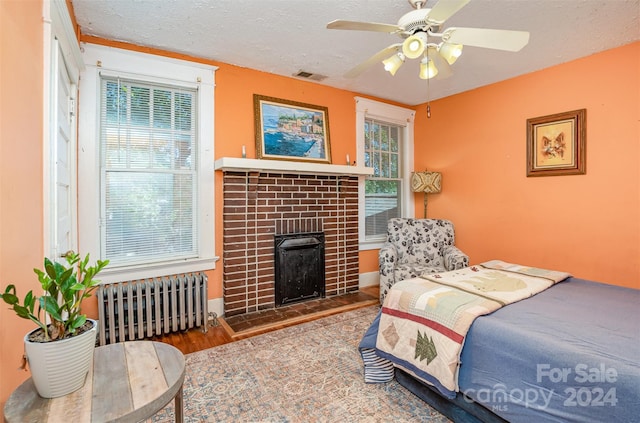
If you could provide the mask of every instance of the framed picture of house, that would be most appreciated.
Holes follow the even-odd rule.
[[[586,174],[586,109],[572,111],[528,119],[527,124],[527,176],[545,176],[579,174]]]
[[[331,163],[328,111],[327,107],[313,105],[254,94],[254,109],[257,159],[274,159],[324,163]]]

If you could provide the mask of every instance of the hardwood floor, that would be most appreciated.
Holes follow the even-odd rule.
[[[210,324],[206,333],[197,328],[182,332],[173,333],[163,336],[152,337],[152,340],[167,343],[174,346],[186,354],[210,348],[271,331],[279,329],[362,307],[378,304],[378,286],[364,287],[358,292],[335,297],[311,301],[245,315],[241,318],[233,316],[228,319],[229,323],[223,318],[217,318],[217,325]]]

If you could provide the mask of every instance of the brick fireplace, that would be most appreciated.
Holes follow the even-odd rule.
[[[325,270],[325,296],[330,297],[358,290],[359,277],[358,262],[358,176],[353,174],[305,173],[284,172],[271,169],[238,169],[221,166],[217,164],[217,168],[223,170],[223,285],[224,312],[227,317],[276,307],[275,280],[275,254],[274,241],[275,235],[320,232],[324,234]],[[350,169],[345,166],[323,165],[327,167]],[[255,164],[263,160],[249,160]],[[302,169],[308,165],[297,163]]]

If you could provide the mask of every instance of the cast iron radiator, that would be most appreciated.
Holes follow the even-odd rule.
[[[99,345],[142,339],[171,332],[203,326],[206,333],[208,316],[207,295],[207,276],[201,273],[115,283],[102,285],[97,289],[99,320]]]

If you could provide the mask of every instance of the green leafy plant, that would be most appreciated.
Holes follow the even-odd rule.
[[[81,314],[81,304],[101,283],[93,278],[110,262],[98,260],[94,266],[89,266],[89,253],[82,261],[77,253],[70,251],[65,254],[67,266],[44,257],[44,270],[33,269],[37,275],[43,291],[41,296],[34,295],[32,291],[28,291],[21,305],[14,285],[8,285],[2,295],[2,299],[9,304],[19,317],[32,320],[43,330],[45,342],[53,341],[74,335],[78,329],[86,323],[86,315]],[[47,315],[51,323],[46,325]],[[33,313],[38,303],[37,312]]]

